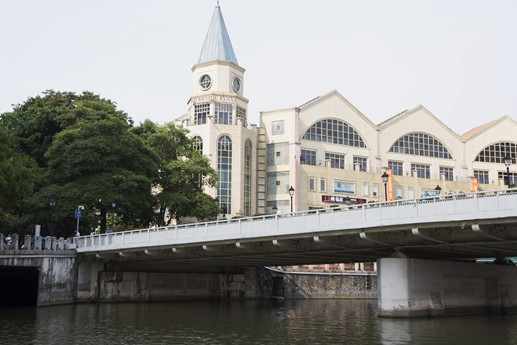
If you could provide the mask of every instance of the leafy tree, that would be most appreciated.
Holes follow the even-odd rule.
[[[188,216],[200,219],[207,219],[214,213],[213,199],[202,191],[205,186],[211,187],[215,186],[217,176],[215,171],[210,166],[208,159],[199,153],[193,146],[193,141],[187,135],[188,131],[178,127],[171,123],[163,126],[158,126],[149,120],[134,129],[135,133],[139,134],[160,159],[159,175],[156,181],[157,187],[155,191],[156,203],[156,223],[161,226],[170,224],[173,217],[177,219]]]
[[[116,109],[114,104],[101,100],[78,100],[75,107],[58,118],[58,122],[64,129],[56,134],[53,142],[44,157],[48,160],[47,178],[51,186],[41,191],[46,196],[50,196],[49,191],[56,193],[69,210],[74,210],[77,203],[86,207],[85,212],[94,211],[98,213],[101,232],[106,231],[106,217],[113,201],[117,202],[116,213],[123,223],[129,226],[147,226],[152,218],[152,197],[149,191],[158,171],[158,157],[145,145],[141,139],[130,131],[126,114]]]

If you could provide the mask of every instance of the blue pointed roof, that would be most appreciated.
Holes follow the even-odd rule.
[[[199,58],[198,63],[201,63],[213,61],[226,61],[238,65],[237,59],[232,46],[219,5],[217,5],[214,11],[211,21]]]

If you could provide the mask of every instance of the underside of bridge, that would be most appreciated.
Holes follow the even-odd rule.
[[[0,266],[0,308],[13,307],[35,307],[37,304],[38,290],[39,272],[37,267],[4,266]]]
[[[255,238],[251,240],[190,243],[186,245],[133,249],[121,251],[108,251],[85,253],[100,261],[109,262],[116,267],[125,271],[212,272],[219,272],[230,269],[234,271],[244,267],[261,266],[287,266],[305,264],[317,264],[343,262],[365,262],[399,255],[419,259],[448,260],[472,260],[476,258],[517,256],[517,219],[505,219],[502,223],[462,222],[435,223],[425,228],[412,227],[400,228],[389,227],[352,231],[327,231],[321,234],[281,236],[265,239]]]

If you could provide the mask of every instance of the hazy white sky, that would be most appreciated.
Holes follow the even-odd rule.
[[[315,97],[336,89],[374,123],[379,123],[404,110],[422,104],[454,131],[459,133],[504,115],[517,119],[517,0],[260,0],[220,0],[221,8],[239,64],[246,69],[244,92],[249,101],[249,121],[257,124],[259,111],[298,106]],[[147,118],[159,123],[165,123],[185,113],[192,85],[190,68],[196,63],[217,0],[174,1],[170,0],[0,0],[0,113],[12,110],[11,106],[48,89],[79,92],[89,90],[114,101],[138,123]]]

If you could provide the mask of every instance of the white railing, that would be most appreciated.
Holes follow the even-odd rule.
[[[156,248],[199,243],[206,244],[216,241],[240,241],[248,239],[273,239],[288,235],[301,235],[322,234],[327,231],[355,231],[378,227],[412,224],[421,224],[445,221],[466,221],[476,219],[488,219],[506,217],[517,217],[517,189],[510,190],[468,193],[409,200],[401,200],[353,205],[283,214],[269,215],[209,222],[141,229],[119,232],[77,237],[73,240],[77,245],[77,252],[93,252],[143,248]]]

